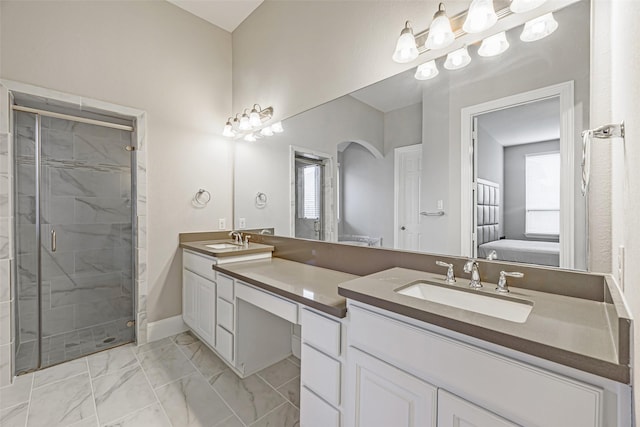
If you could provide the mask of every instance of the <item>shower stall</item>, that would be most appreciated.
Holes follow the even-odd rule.
[[[15,373],[20,374],[53,365],[135,340],[134,240],[136,199],[132,168],[135,163],[135,141],[132,120],[28,100],[20,102],[16,99],[13,109],[13,172],[14,248],[13,279],[16,304],[15,319]]]

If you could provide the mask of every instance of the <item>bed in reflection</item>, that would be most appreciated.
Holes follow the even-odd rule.
[[[495,259],[507,261],[559,267],[559,242],[550,241],[505,239],[500,237],[500,189],[498,184],[490,181],[478,179],[477,188],[477,239],[478,243],[477,252],[478,257],[486,258],[495,250]]]

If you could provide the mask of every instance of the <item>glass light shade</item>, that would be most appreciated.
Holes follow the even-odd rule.
[[[438,12],[434,13],[434,18],[430,26],[429,31],[425,45],[426,49],[441,49],[446,47],[453,43],[455,37],[453,32],[443,4],[440,3]]]
[[[249,118],[245,112],[241,117],[240,120],[239,125],[239,129],[243,131],[249,130],[251,129],[251,125],[249,119]]]
[[[463,68],[468,65],[471,61],[471,57],[469,56],[467,48],[463,47],[464,48],[459,49],[448,54],[445,62],[444,67],[449,70],[455,70]]]
[[[468,33],[476,33],[481,32],[493,26],[497,22],[498,18],[494,9],[493,0],[473,0],[469,8],[466,19],[463,25],[463,30]]]
[[[478,55],[484,57],[490,57],[499,55],[508,49],[509,44],[506,38],[506,32],[501,32],[487,38],[483,40],[481,45],[478,51]]]
[[[249,123],[252,128],[255,128],[261,126],[262,122],[259,114],[257,110],[255,108],[250,112],[249,119]]]
[[[409,21],[407,21],[404,28],[401,32],[400,36],[398,39],[394,53],[392,56],[393,61],[399,63],[406,63],[415,60],[419,54],[411,25]]]
[[[510,7],[510,10],[514,13],[522,13],[527,12],[536,8],[540,6],[546,2],[546,0],[512,0]]]
[[[235,131],[234,133],[233,128],[230,122],[228,121],[224,127],[222,134],[223,136],[227,137],[231,137],[235,136]]]
[[[277,122],[271,125],[271,130],[275,133],[281,133],[284,131],[282,126],[281,122]]]
[[[558,24],[555,20],[552,13],[549,13],[525,23],[523,31],[520,37],[521,40],[525,42],[531,42],[539,40],[546,37],[554,32],[558,28]]]
[[[274,133],[271,127],[272,126],[268,126],[264,128],[259,132],[264,136],[272,136]]]
[[[418,80],[427,80],[435,77],[440,73],[435,63],[435,59],[430,61],[422,64],[418,66],[414,77]]]
[[[257,140],[255,136],[253,134],[249,134],[244,137],[244,139],[245,141],[250,142],[255,142]]]

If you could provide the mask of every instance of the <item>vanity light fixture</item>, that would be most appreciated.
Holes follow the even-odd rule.
[[[468,65],[471,61],[471,57],[470,57],[466,46],[463,47],[448,54],[445,62],[444,67],[449,70],[457,70],[463,68]]]
[[[262,126],[262,121],[258,110],[262,110],[258,104],[254,104],[254,105],[249,115],[249,123],[252,128],[256,128]],[[257,110],[256,107],[258,108]]]
[[[260,130],[260,134],[264,136],[273,136],[274,134],[274,133],[271,126],[267,126]]]
[[[433,20],[430,26],[428,35],[424,45],[428,49],[442,49],[452,44],[455,38],[454,34],[452,30],[450,21],[446,14],[444,3],[439,3],[438,10],[434,15]]]
[[[414,77],[418,80],[426,80],[431,79],[435,77],[440,73],[436,65],[435,60],[430,61],[422,64],[418,66]]]
[[[271,125],[271,130],[275,133],[282,133],[284,130],[281,122],[280,121]]]
[[[398,39],[394,53],[392,57],[393,61],[400,63],[406,63],[415,60],[419,54],[410,21],[406,21],[405,26]]]
[[[251,129],[251,125],[249,120],[249,116],[244,112],[241,117],[239,123],[239,130],[244,131],[250,130]]]
[[[531,42],[539,40],[546,37],[554,32],[558,27],[558,23],[554,18],[552,13],[548,13],[525,23],[523,31],[520,37],[521,40],[525,42]]]
[[[494,9],[493,0],[473,0],[467,13],[467,17],[462,28],[467,33],[478,33],[488,29],[496,23],[498,19],[497,15]]]
[[[546,0],[512,0],[510,7],[510,10],[514,13],[522,13],[527,12],[536,8],[540,6],[546,2]]]
[[[256,136],[252,133],[251,133],[244,136],[244,140],[248,142],[255,142],[257,140]]]
[[[478,55],[484,57],[490,57],[499,55],[508,49],[509,45],[506,37],[506,33],[503,31],[487,38],[483,40],[481,45],[478,51]]]
[[[223,129],[222,135],[231,138],[246,138],[251,134],[254,141],[265,135],[266,137],[269,132],[263,133],[261,127],[273,117],[273,107],[261,108],[259,104],[254,104],[251,109],[247,108],[241,113],[237,113],[234,118],[229,117]]]
[[[226,137],[234,137],[235,135],[235,131],[233,130],[233,126],[231,122],[232,120],[231,116],[226,123],[224,127],[222,135]]]

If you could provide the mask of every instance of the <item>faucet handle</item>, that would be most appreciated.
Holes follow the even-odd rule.
[[[444,261],[437,260],[436,263],[438,266],[447,267],[448,269],[446,275],[445,283],[450,284],[452,284],[456,282],[454,274],[454,268],[453,264],[442,262]]]
[[[497,258],[497,252],[495,250],[491,250],[489,254],[487,255],[486,259],[489,260],[496,260]]]
[[[523,278],[524,274],[520,272],[511,272],[501,271],[500,274],[498,283],[496,289],[497,292],[504,293],[508,293],[509,291],[506,277]]]

